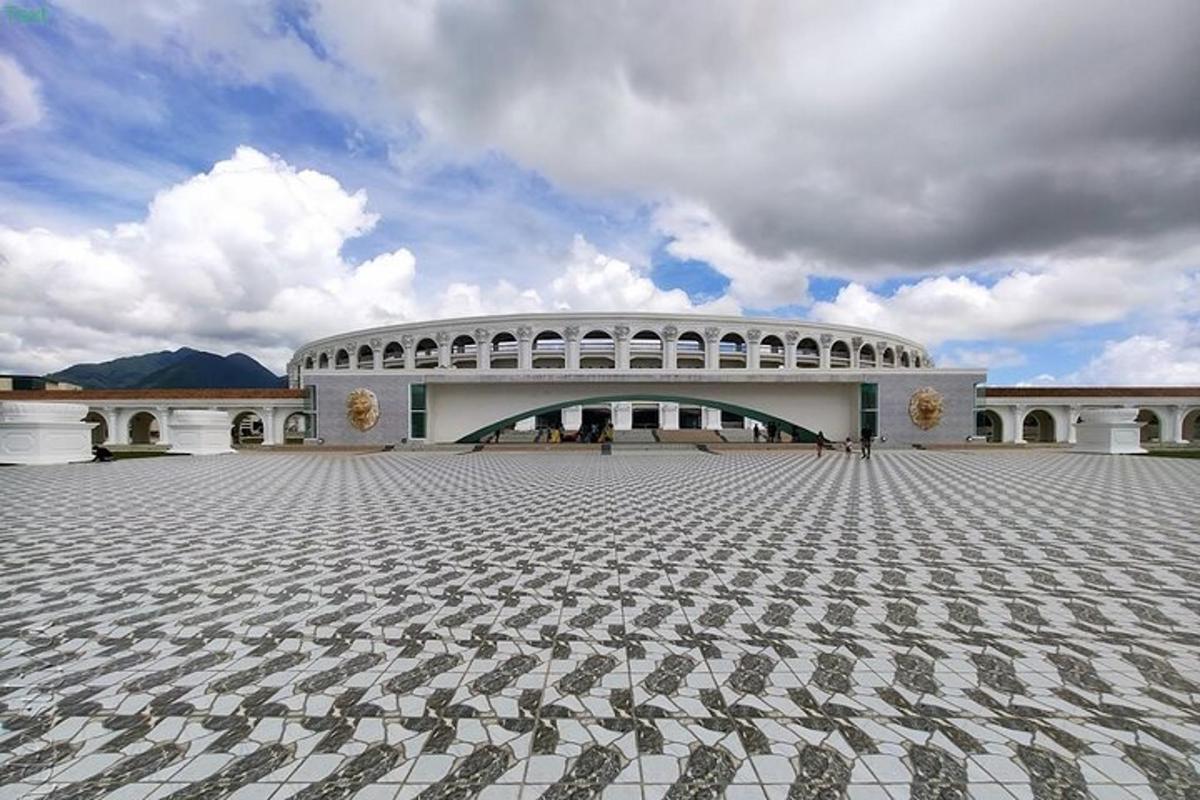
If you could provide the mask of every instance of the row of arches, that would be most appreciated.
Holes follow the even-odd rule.
[[[1021,424],[1023,441],[1031,443],[1050,443],[1067,440],[1058,429],[1054,416],[1045,409],[1033,409],[1025,414]],[[1004,422],[999,413],[990,408],[977,412],[976,434],[991,442],[1005,441]],[[1165,423],[1153,409],[1144,408],[1139,410],[1136,421],[1142,423],[1140,438],[1142,443],[1157,443],[1163,441]],[[1189,411],[1184,417],[1182,424],[1182,440],[1187,441],[1200,441],[1200,408]],[[1077,416],[1071,424],[1080,422],[1081,418]]]
[[[157,413],[150,411],[138,411],[129,418],[124,427],[124,443],[136,445],[153,445],[162,443],[162,423]],[[261,415],[254,411],[246,410],[236,414],[231,420],[231,440],[233,444],[263,444],[267,440],[265,423]],[[300,444],[306,438],[312,435],[313,425],[312,416],[308,412],[298,411],[290,414],[284,419],[282,444]],[[91,433],[93,445],[110,444],[116,441],[116,431],[112,430],[108,419],[99,411],[90,411],[84,418],[84,422],[95,424]]]
[[[478,368],[481,363],[481,348],[487,348],[487,366],[494,369],[517,368],[520,362],[520,343],[513,333],[501,332],[482,344],[469,334],[458,335],[447,344],[450,367],[465,369]],[[355,349],[338,348],[331,354],[307,355],[302,362],[304,370],[351,369],[372,369],[376,366],[375,347],[363,343]],[[629,337],[629,368],[661,369],[667,366],[667,348],[660,333],[646,329]],[[579,338],[579,368],[613,368],[617,366],[616,341],[609,331],[596,329]],[[531,367],[536,368],[566,368],[568,355],[567,340],[559,331],[546,330],[533,337],[530,345]],[[865,342],[857,348],[858,365],[863,368],[925,367],[920,354],[885,346],[881,349]],[[707,363],[707,342],[698,331],[685,331],[676,337],[674,355],[677,368],[704,368]],[[731,331],[716,341],[718,368],[746,368],[749,364],[749,346],[745,336]],[[770,334],[761,338],[759,345],[759,368],[781,368],[787,366],[787,349],[781,336]],[[433,337],[423,337],[412,345],[412,366],[418,369],[435,368],[442,364],[441,347]],[[817,339],[805,336],[796,343],[793,367],[818,369],[821,365],[821,350]],[[384,369],[404,369],[408,363],[404,346],[395,340],[383,344],[380,365]],[[830,368],[851,368],[854,363],[851,343],[840,339],[829,344],[829,364]]]

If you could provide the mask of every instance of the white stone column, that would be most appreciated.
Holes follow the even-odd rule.
[[[825,333],[820,335],[819,344],[819,365],[821,369],[829,369],[831,364],[830,355],[830,351],[833,340],[832,334]]]
[[[1024,418],[1028,412],[1026,406],[1016,405],[1011,407],[1010,412],[1012,416],[1012,423],[1010,427],[1012,431],[1011,438],[1006,437],[1011,442],[1017,444],[1022,444],[1026,443],[1023,437]]]
[[[797,344],[800,337],[799,332],[795,331],[786,331],[784,335],[785,360],[784,369],[789,369],[793,370],[797,369]]]
[[[1177,406],[1161,408],[1160,442],[1173,444],[1186,443],[1183,434],[1183,426],[1184,410]]]
[[[752,329],[747,332],[747,344],[746,365],[747,369],[759,369],[761,365],[761,342],[762,334],[761,330],[756,329]]]
[[[663,369],[677,369],[677,349],[678,329],[674,326],[667,326],[662,330],[663,342]],[[662,410],[660,405],[660,423]]]
[[[275,427],[275,418],[276,416],[274,408],[263,408],[258,411],[260,417],[263,423],[263,446],[271,446],[280,444],[280,437],[278,437]]]
[[[415,353],[414,349],[415,343],[414,335],[408,334],[401,335],[401,345],[403,349],[404,369],[412,371],[415,367]]]
[[[491,369],[490,356],[491,350],[490,333],[487,329],[478,328],[473,332],[476,340],[477,369]]]
[[[659,428],[663,430],[679,430],[679,407],[678,403],[668,402],[659,404]]]
[[[162,445],[167,445],[171,444],[169,420],[169,409],[165,406],[157,406],[155,410],[159,425],[159,439],[157,444]]]
[[[611,410],[613,426],[615,430],[632,430],[632,402],[616,402],[611,404]]]
[[[614,353],[615,367],[618,369],[630,369],[630,328],[626,325],[618,325],[614,327]]]
[[[449,334],[443,330],[435,334],[435,340],[438,346],[438,367],[445,369],[449,368],[451,364],[451,357],[450,348],[451,338]]]
[[[346,347],[348,354],[348,369],[352,371],[358,370],[358,354],[357,354],[359,343],[357,342],[350,342]]]
[[[103,444],[107,445],[116,443],[116,439],[118,427],[118,414],[116,410],[111,407],[106,407],[98,410],[104,418],[106,423],[107,433]]]
[[[722,430],[721,414],[721,410],[716,408],[702,407],[703,425],[706,430]]]
[[[1055,432],[1054,442],[1059,443],[1067,443],[1071,440],[1070,407],[1064,406],[1058,409],[1060,413],[1067,423],[1064,425],[1062,420],[1055,416],[1053,412],[1049,411],[1051,418],[1054,420]],[[925,363],[923,358],[922,364]]]
[[[561,411],[561,420],[564,431],[569,432],[575,432],[582,426],[582,405],[564,407]]]
[[[565,345],[565,357],[567,369],[580,369],[580,330],[578,326],[568,326],[564,329]]]
[[[376,338],[369,341],[372,348],[373,369],[378,371],[383,369],[383,343],[381,339]]]
[[[863,344],[863,337],[856,336],[851,338],[850,345],[850,367],[853,369],[860,369],[860,351]]]
[[[1077,405],[1067,407],[1067,413],[1068,417],[1067,424],[1068,435],[1067,442],[1073,444],[1077,443],[1077,438],[1076,421],[1079,417],[1082,411],[1082,407]]]
[[[705,329],[704,333],[705,337],[705,369],[719,369],[720,363],[720,329],[715,327],[710,327]]]
[[[123,409],[118,408],[113,411],[114,422],[110,434],[111,443],[118,445],[125,445],[129,443],[129,434],[128,430],[129,418],[128,412]]]
[[[532,329],[527,326],[521,326],[517,328],[516,334],[518,341],[518,368],[525,370],[532,368]]]

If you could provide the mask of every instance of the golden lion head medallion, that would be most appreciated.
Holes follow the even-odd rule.
[[[922,430],[930,430],[939,424],[943,414],[943,395],[931,387],[924,387],[913,393],[909,402],[909,415],[913,423]]]
[[[367,431],[376,425],[380,415],[377,397],[371,390],[360,388],[350,392],[346,399],[347,417],[350,424],[359,431]]]

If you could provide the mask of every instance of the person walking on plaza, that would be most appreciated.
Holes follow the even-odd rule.
[[[754,443],[759,443],[761,438],[762,433],[761,429],[758,424],[755,424],[753,430],[753,439]]]
[[[827,440],[822,431],[818,431],[816,439],[816,445],[817,459],[821,456],[824,448],[833,444]]]
[[[852,454],[852,438],[848,435],[844,441],[844,452],[848,455]]]
[[[873,431],[868,427],[864,427],[861,432],[861,437],[860,441],[862,454],[860,459],[869,460],[871,456],[871,443],[873,436]]]

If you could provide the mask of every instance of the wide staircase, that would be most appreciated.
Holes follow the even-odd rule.
[[[657,430],[658,441],[668,444],[719,444],[724,442],[719,431],[699,429],[666,430]]]

